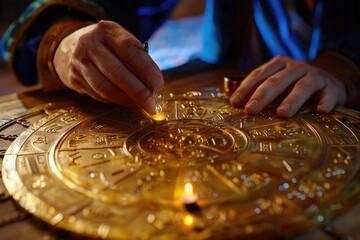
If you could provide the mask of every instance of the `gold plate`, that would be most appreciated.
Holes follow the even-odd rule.
[[[320,114],[304,109],[292,119],[281,119],[277,117],[272,106],[256,116],[249,116],[241,109],[229,106],[227,94],[214,89],[204,89],[199,91],[174,91],[166,93],[164,109],[167,119],[163,124],[154,123],[137,109],[130,109],[100,104],[80,104],[58,110],[37,122],[19,136],[8,149],[3,160],[3,181],[9,193],[28,211],[54,226],[88,237],[126,239],[210,239],[264,236],[269,237],[290,237],[303,231],[326,224],[354,204],[359,197],[360,113],[341,107],[329,114]],[[191,183],[194,191],[190,203],[196,208],[190,208],[185,187],[186,183]]]

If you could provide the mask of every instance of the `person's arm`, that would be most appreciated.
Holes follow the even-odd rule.
[[[276,99],[281,100],[277,109],[277,114],[282,117],[291,117],[310,99],[314,100],[312,103],[317,111],[324,113],[331,111],[337,105],[344,105],[356,109],[360,109],[360,103],[358,95],[360,94],[360,46],[359,48],[360,34],[359,27],[357,19],[358,11],[355,3],[342,4],[340,5],[330,1],[323,1],[323,13],[320,20],[317,24],[317,33],[320,37],[318,43],[320,46],[314,59],[309,61],[302,61],[289,57],[279,55],[252,71],[244,80],[241,85],[234,93],[229,101],[235,106],[244,106],[245,110],[250,114],[256,114],[263,110],[265,107]]]
[[[141,42],[132,34],[116,22],[103,20],[99,22],[80,29],[72,33],[62,40],[55,53],[53,62],[58,76],[66,86],[80,93],[84,93],[100,101],[110,103],[129,106],[137,104],[150,113],[154,113],[155,107],[154,91],[162,87],[164,83],[163,77],[161,71],[145,50]]]
[[[52,56],[55,46],[62,36],[76,30],[91,21],[95,22],[106,16],[101,7],[93,1],[89,0],[76,1],[66,0],[35,0],[25,9],[20,17],[13,23],[9,27],[2,37],[0,45],[1,54],[3,58],[8,64],[15,74],[18,80],[25,85],[31,85],[43,80],[45,81],[45,88],[49,87],[48,84],[50,76],[48,71],[44,72],[40,74],[39,68],[46,67],[36,63],[42,62],[43,64],[47,56]],[[41,54],[38,55],[39,46],[42,39],[46,45],[41,47]],[[51,36],[46,39],[43,39],[44,35]],[[49,90],[54,88],[55,87],[50,86]]]
[[[36,9],[24,21],[22,17],[20,26],[26,29],[22,31],[15,31],[17,42],[10,42],[8,50],[5,54],[23,83],[28,85],[34,83],[39,77],[42,82],[44,90],[55,90],[66,86],[80,93],[86,94],[100,101],[124,105],[132,105],[137,104],[150,112],[154,111],[154,101],[153,92],[163,85],[163,78],[160,70],[145,50],[140,41],[146,40],[151,34],[165,19],[171,11],[177,1],[171,0],[153,1],[140,4],[142,2],[122,0],[116,1],[96,0],[72,0],[54,0],[52,1],[34,1],[40,5],[30,5]],[[20,33],[25,33],[25,41],[33,43],[34,48],[24,46],[18,38],[24,39]],[[96,8],[95,2],[104,8]],[[23,69],[21,64],[23,64],[30,67]],[[27,49],[31,49],[31,54],[27,55]],[[26,34],[35,35],[35,38],[31,38]],[[102,9],[109,18],[103,18],[104,15]],[[37,67],[34,65],[37,58]],[[105,21],[100,19],[111,19]]]
[[[319,22],[319,27],[322,37],[322,47],[319,51],[318,55],[314,60],[310,61],[310,64],[325,70],[344,84],[347,95],[348,96],[344,106],[360,110],[360,44],[359,46],[360,38],[359,13],[360,9],[357,0],[350,0],[345,3],[341,3],[330,1],[323,1],[323,10],[322,17]]]

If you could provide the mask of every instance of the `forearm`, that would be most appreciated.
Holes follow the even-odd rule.
[[[36,0],[31,3],[24,11],[22,15],[10,26],[1,39],[1,44],[0,48],[3,59],[8,62],[10,69],[13,70],[19,81],[26,85],[31,85],[38,82],[39,78],[39,74],[37,70],[37,56],[40,42],[50,27],[59,22],[72,19],[73,20],[80,20],[84,21],[101,19],[103,15],[101,8],[96,8],[91,0],[74,1],[68,0]]]

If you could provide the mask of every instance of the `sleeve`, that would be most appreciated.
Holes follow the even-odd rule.
[[[246,40],[248,37],[252,20],[252,1],[226,0],[227,1],[219,0],[207,0],[204,18],[203,35],[203,46],[204,46],[200,55],[201,60],[211,64],[215,64],[231,66],[237,66],[241,60],[245,49]]]
[[[360,100],[359,96],[360,92],[360,69],[358,64],[345,55],[333,50],[328,50],[320,55],[314,60],[310,63],[313,65],[321,68],[325,70],[331,74],[344,83],[345,88],[347,92],[347,101],[345,104],[347,107],[355,109],[360,110]]]
[[[52,57],[57,46],[63,37],[80,28],[105,17],[105,14],[101,6],[94,1],[88,0],[80,0],[76,1],[70,0],[34,0],[23,12],[19,18],[12,24],[9,27],[2,37],[0,44],[0,50],[2,58],[6,61],[15,74],[18,80],[25,85],[31,85],[37,83],[39,79],[44,80],[45,88],[56,88],[60,86],[59,82],[54,84],[54,86],[47,86],[50,80],[56,78],[52,66]],[[38,50],[41,43],[41,51]]]
[[[318,56],[312,61],[310,63],[316,66],[324,69],[343,82],[347,92],[347,101],[345,106],[355,109],[360,110],[360,100],[359,96],[360,92],[360,41],[359,8],[359,4],[355,1],[348,1],[347,4],[336,4],[335,1],[323,1],[323,14],[320,26],[322,36],[321,45]]]

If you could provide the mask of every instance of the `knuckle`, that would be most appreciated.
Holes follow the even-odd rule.
[[[282,55],[278,55],[274,57],[273,60],[275,61],[284,62],[288,62],[290,58],[286,56]]]
[[[96,25],[95,31],[103,32],[101,31],[111,28],[114,24],[113,22],[106,20],[100,20]]]
[[[120,69],[115,66],[113,67],[109,70],[109,74],[112,78],[113,81],[116,80],[116,82],[120,83],[121,87],[122,86],[126,85],[129,80],[128,76],[126,74],[122,74],[120,71]]]
[[[308,78],[306,78],[299,80],[296,84],[296,88],[299,90],[306,92],[309,92],[307,91],[311,90],[312,83],[311,82]]]
[[[124,56],[130,60],[135,60],[137,56],[137,51],[134,51],[135,48],[139,48],[141,47],[139,41],[134,38],[130,37],[126,37],[128,38],[123,39],[122,43],[123,47],[122,48]]]
[[[258,88],[254,94],[253,93],[252,99],[260,100],[266,98],[267,98],[268,90],[267,88],[259,88],[259,90]]]
[[[273,87],[279,85],[281,82],[282,78],[278,76],[271,76],[266,80],[266,85],[267,83],[268,87]]]
[[[116,64],[109,64],[107,68],[108,73],[110,80],[111,78],[114,82],[114,80],[118,80],[122,82],[125,81],[125,77],[124,75],[120,73],[119,68],[120,67]]]
[[[252,71],[251,76],[252,77],[257,77],[262,75],[264,71],[264,68],[262,67],[258,67],[260,68],[256,68],[256,69]]]
[[[105,99],[109,100],[108,99],[110,95],[111,94],[108,94],[109,89],[109,85],[104,81],[97,81],[93,84],[95,84],[93,88],[94,90],[101,98]]]
[[[281,55],[276,55],[278,56],[273,57],[273,61],[279,61],[283,59],[285,57]]]

